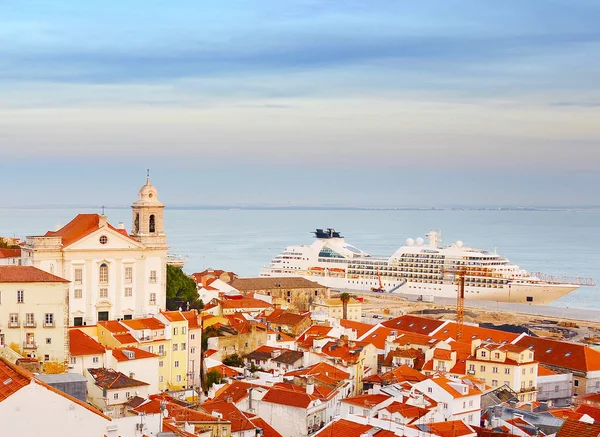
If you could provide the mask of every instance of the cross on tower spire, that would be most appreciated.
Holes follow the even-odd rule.
[[[150,170],[148,167],[147,172],[147,182],[149,185],[150,179]]]

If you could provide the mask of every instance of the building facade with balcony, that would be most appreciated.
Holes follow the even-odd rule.
[[[25,357],[38,358],[43,361],[65,362],[69,354],[68,317],[69,289],[69,281],[31,266],[0,266],[0,344],[19,349],[20,353]]]
[[[127,319],[155,314],[166,306],[166,277],[167,249],[163,218],[164,206],[158,199],[157,191],[148,178],[145,185],[139,190],[138,199],[132,206],[133,216],[131,233],[127,232],[121,223],[117,228],[108,223],[106,215],[101,214],[79,214],[68,224],[55,231],[48,231],[44,236],[28,236],[21,252],[22,263],[65,278],[70,281],[69,296],[69,323],[75,326],[92,325],[97,322],[120,318]]]
[[[536,401],[537,393],[538,362],[534,358],[534,352],[526,347],[512,344],[498,344],[490,343],[482,344],[480,340],[474,340],[472,344],[472,354],[466,359],[466,368],[467,374],[479,379],[494,388],[505,385],[517,393],[521,402],[527,402]]]

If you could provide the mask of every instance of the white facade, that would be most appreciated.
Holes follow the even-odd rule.
[[[109,418],[92,411],[88,408],[32,380],[30,384],[18,390],[0,403],[0,421],[2,429],[1,434],[8,436],[36,437],[42,435],[68,437],[117,437],[117,433],[110,432],[112,423]]]
[[[306,408],[302,408],[285,405],[260,400],[256,402],[257,406],[257,414],[284,436],[305,437],[313,433],[308,430],[317,421],[327,422],[326,411],[326,404],[318,400],[312,401],[310,406]],[[290,393],[291,397],[294,394]]]
[[[166,303],[166,272],[167,252],[166,239],[163,229],[163,205],[158,201],[156,189],[147,181],[138,194],[138,199],[132,207],[134,216],[133,232],[128,236],[123,226],[115,228],[108,223],[105,216],[94,214],[80,214],[64,227],[55,232],[49,232],[43,236],[28,237],[22,251],[23,264],[34,266],[67,279],[71,281],[69,293],[70,302],[69,317],[71,325],[91,325],[100,320],[142,317],[164,310]]]
[[[471,386],[459,380],[452,380],[444,385],[436,383],[436,378],[432,378],[416,383],[414,387],[426,396],[432,399],[438,403],[437,409],[432,416],[433,422],[441,422],[449,420],[461,420],[466,423],[478,426],[480,422],[481,412],[481,394],[480,390],[472,391]],[[452,390],[456,391],[457,393],[452,392]],[[445,377],[444,380],[448,381]]]
[[[148,384],[147,391],[148,394],[154,394],[159,392],[159,385],[158,356],[145,358],[136,358],[125,361],[119,361],[112,355],[111,362],[111,368],[130,377]]]

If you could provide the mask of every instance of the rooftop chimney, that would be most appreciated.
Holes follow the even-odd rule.
[[[118,227],[118,229],[125,229],[124,223],[123,222],[119,222]]]
[[[309,377],[307,378],[306,393],[308,395],[313,395],[314,393],[314,379],[313,377]]]
[[[105,215],[101,214],[100,216],[99,214],[99,221],[98,226],[101,228],[106,226],[107,224],[107,218]]]

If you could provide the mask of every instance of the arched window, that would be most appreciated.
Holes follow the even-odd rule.
[[[155,231],[155,217],[152,213],[149,218],[149,231],[150,233],[154,233]]]
[[[134,223],[134,233],[138,234],[139,232],[139,213],[136,213]]]
[[[100,265],[99,272],[99,283],[102,284],[107,284],[108,282],[108,266],[105,262]]]

